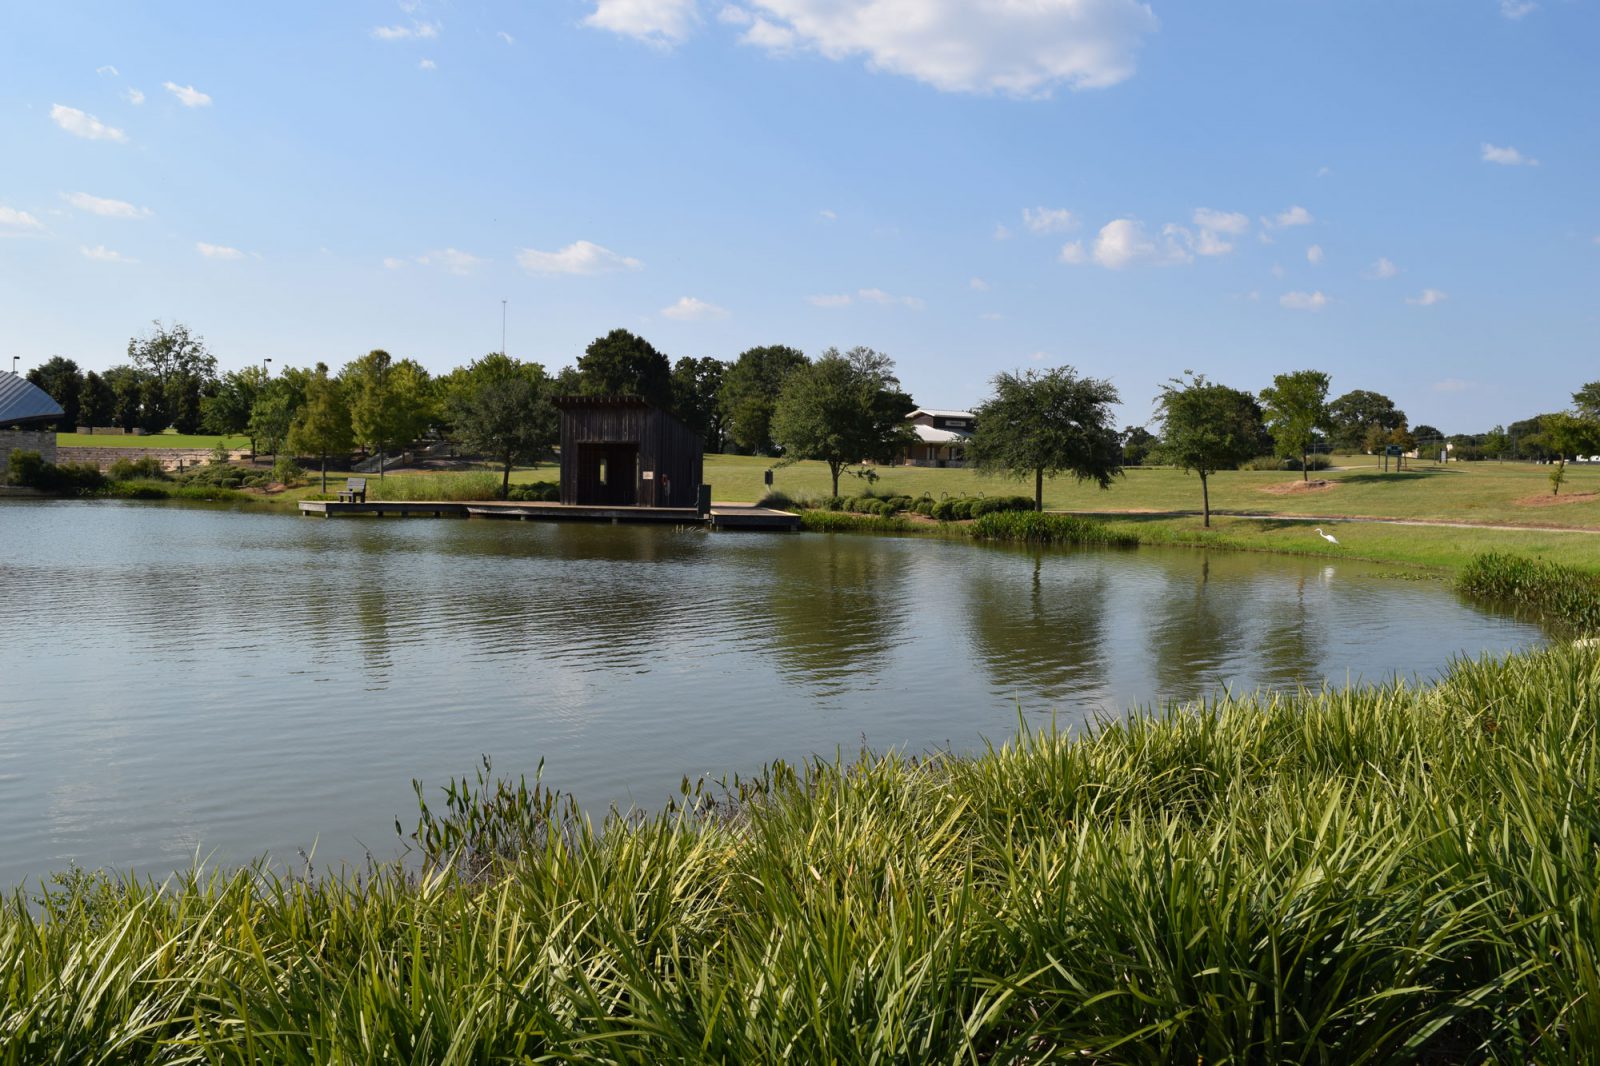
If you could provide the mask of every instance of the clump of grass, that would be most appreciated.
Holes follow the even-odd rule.
[[[499,499],[502,479],[496,474],[482,471],[420,475],[389,475],[381,479],[369,476],[367,480],[367,492],[369,500],[394,502],[415,501],[478,501]]]
[[[1458,577],[1458,588],[1465,594],[1509,607],[1516,611],[1532,614],[1560,628],[1575,631],[1600,631],[1600,575],[1555,563],[1506,553],[1490,552],[1475,556]]]
[[[908,519],[892,515],[869,515],[820,509],[799,511],[802,529],[813,532],[888,532],[901,533],[914,531],[917,527]]]
[[[1129,547],[1138,545],[1139,537],[1132,533],[1113,530],[1103,522],[1074,515],[1043,513],[1035,511],[1001,511],[981,515],[969,526],[972,537],[982,540],[1022,542],[1026,543]]]
[[[775,769],[711,796],[686,784],[679,801],[653,816],[611,815],[596,825],[537,783],[461,779],[416,824],[421,867],[378,866],[357,879],[287,879],[263,868],[188,873],[163,885],[81,872],[0,905],[0,1062],[624,1061],[1009,1062],[1590,1062],[1600,1027],[1600,756],[1600,654],[1568,645],[1508,659],[1457,663],[1442,682],[1231,699],[1106,721],[1076,736],[1037,728],[973,757],[882,755]]]

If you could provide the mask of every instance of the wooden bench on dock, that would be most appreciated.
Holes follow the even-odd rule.
[[[367,479],[351,477],[346,479],[346,488],[337,492],[338,502],[361,503],[366,503]]]

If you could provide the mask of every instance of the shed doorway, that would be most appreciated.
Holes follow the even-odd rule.
[[[577,504],[592,506],[635,506],[638,502],[639,447],[638,443],[580,443],[577,448],[578,462]]]

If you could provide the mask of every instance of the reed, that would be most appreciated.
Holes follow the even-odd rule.
[[[413,863],[330,880],[277,876],[265,867],[189,873],[163,884],[78,872],[0,907],[0,1062],[818,1062],[1528,1062],[1590,1062],[1600,1041],[1600,655],[1586,647],[1561,646],[1513,657],[1458,662],[1442,681],[1221,700],[1110,719],[1076,734],[1041,726],[971,757],[882,755],[783,767],[716,792],[691,787],[660,813],[590,820],[540,783],[462,779],[420,810]]]
[[[974,520],[969,530],[975,539],[1043,544],[1131,547],[1139,544],[1139,537],[1133,533],[1113,530],[1103,522],[1073,515],[1044,513],[1033,511],[1004,511],[984,514]]]
[[[1517,612],[1537,617],[1558,628],[1576,632],[1590,632],[1600,629],[1600,574],[1555,563],[1502,552],[1489,552],[1476,555],[1458,577],[1458,588],[1465,594],[1510,608]]]
[[[430,501],[478,501],[499,499],[502,479],[493,473],[479,471],[418,475],[390,475],[381,479],[369,476],[367,480],[368,499],[396,502],[425,500]]]

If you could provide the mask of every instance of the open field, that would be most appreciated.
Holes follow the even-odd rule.
[[[57,447],[65,447],[193,449],[213,449],[219,441],[224,442],[232,451],[249,447],[249,438],[244,436],[189,435],[167,432],[153,435],[133,435],[61,433],[57,436]]]
[[[74,872],[36,901],[21,893],[0,904],[0,1062],[1048,1062],[1590,1062],[1600,1034],[1600,818],[1591,799],[1600,787],[1600,656],[1567,645],[1499,661],[1460,663],[1435,687],[1387,686],[1221,701],[1110,722],[1082,736],[1033,731],[977,757],[881,758],[774,772],[711,805],[686,791],[684,808],[593,825],[544,789],[462,780],[444,797],[431,788],[416,832],[427,874],[381,866],[350,880],[289,879],[253,869],[196,873],[165,886]]]

